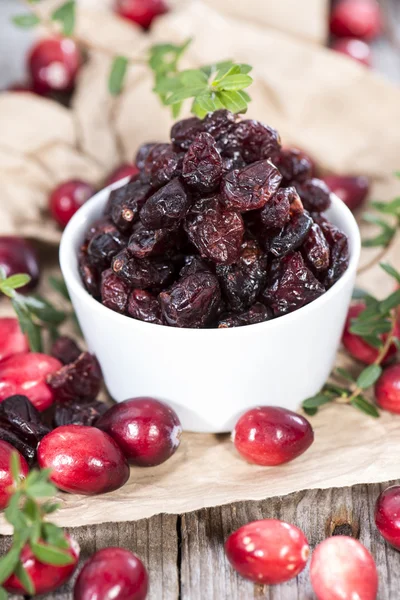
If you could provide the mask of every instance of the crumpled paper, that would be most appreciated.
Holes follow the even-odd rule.
[[[253,64],[256,83],[250,89],[253,100],[248,114],[280,129],[285,143],[294,143],[311,153],[326,171],[368,174],[374,181],[372,197],[386,200],[400,194],[400,183],[391,173],[400,168],[400,140],[394,125],[400,121],[400,90],[370,71],[309,41],[322,41],[324,35],[326,0],[280,0],[280,11],[272,15],[271,1],[249,0],[245,5],[224,0],[176,0],[176,10],[158,21],[149,38],[104,11],[98,11],[96,23],[100,30],[113,20],[112,31],[121,26],[118,44],[141,50],[150,42],[182,39],[192,34],[195,39],[186,59],[188,66],[230,57]],[[19,233],[43,242],[57,242],[61,235],[46,213],[47,195],[55,184],[71,176],[82,177],[100,186],[108,172],[123,160],[130,160],[141,142],[167,138],[172,119],[151,92],[152,81],[144,66],[131,66],[123,94],[115,100],[108,96],[106,81],[113,39],[91,31],[90,12],[97,8],[97,0],[82,0],[79,32],[90,44],[89,60],[81,71],[71,108],[64,108],[47,100],[24,94],[0,94],[0,175],[2,184],[0,199],[0,233]],[[304,489],[351,485],[400,478],[400,418],[386,413],[375,420],[347,406],[326,406],[311,420],[315,433],[315,444],[303,455],[290,464],[272,468],[249,465],[238,456],[228,436],[184,433],[180,450],[166,464],[147,469],[132,468],[130,483],[113,493],[90,498],[60,493],[61,510],[54,517],[64,527],[144,518],[161,512],[178,513],[241,500],[257,500]],[[391,291],[393,283],[377,266],[359,277],[359,284],[381,297]],[[57,303],[46,276],[57,269],[56,249],[42,244],[44,271],[40,292]],[[298,12],[308,15],[319,4],[319,21],[306,30]],[[400,269],[400,245],[399,241],[385,258]],[[339,352],[338,363],[357,373],[360,367]],[[0,315],[13,314],[8,301],[0,301]],[[367,263],[377,250],[363,250],[361,263]],[[4,518],[0,516],[0,533],[10,532]],[[44,10],[56,4],[55,0],[45,0],[39,4]],[[257,19],[253,19],[250,7],[258,7]],[[280,13],[286,17],[279,23],[274,22]],[[95,47],[100,36],[102,46]]]

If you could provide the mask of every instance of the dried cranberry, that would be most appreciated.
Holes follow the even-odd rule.
[[[219,281],[226,300],[230,309],[239,312],[244,310],[252,305],[265,285],[267,277],[267,257],[260,249],[257,243],[253,240],[243,241],[237,263],[230,265],[219,265],[216,270]]]
[[[165,229],[148,230],[142,223],[136,223],[135,225],[127,247],[130,254],[135,257],[140,259],[150,256],[162,254],[166,250],[173,245],[177,236],[177,230]]]
[[[108,269],[102,273],[101,290],[101,300],[104,306],[120,313],[124,313],[127,305],[129,292],[129,286],[114,273],[112,269]]]
[[[312,212],[322,212],[328,209],[331,203],[330,194],[330,190],[324,181],[316,178],[312,178],[301,184],[297,184],[296,187],[303,203],[305,209]]]
[[[51,350],[51,355],[56,358],[65,365],[72,363],[80,356],[81,352],[80,348],[75,341],[71,338],[67,336],[60,336],[53,344]]]
[[[244,120],[236,124],[232,132],[232,136],[237,142],[237,148],[243,158],[247,163],[251,163],[265,159],[270,159],[273,161],[278,156],[281,147],[279,134],[276,130],[255,120]]]
[[[246,163],[238,152],[233,152],[233,155],[228,157],[226,156],[222,156],[222,165],[223,175],[230,171],[234,169],[243,169],[246,165]]]
[[[244,224],[240,214],[232,211],[226,210],[220,203],[217,196],[198,201],[193,207],[186,221],[185,227],[190,240],[197,248],[203,258],[208,258],[215,263],[224,264],[230,264],[236,262],[239,256],[244,230]]]
[[[210,272],[211,270],[210,266],[202,259],[196,255],[190,255],[185,257],[185,263],[181,270],[179,274],[180,277],[185,277],[192,274],[200,272]]]
[[[144,290],[138,289],[133,289],[129,297],[127,311],[132,318],[150,323],[162,324],[161,317],[161,309],[158,300],[150,293]]]
[[[224,177],[221,187],[221,198],[227,208],[242,211],[252,210],[263,207],[278,189],[282,178],[276,167],[268,160],[264,160],[253,163],[241,170],[235,170],[230,172]]]
[[[110,194],[105,213],[109,213],[113,222],[121,232],[129,232],[138,215],[141,208],[151,192],[150,186],[138,180],[134,180],[122,187],[112,191]]]
[[[271,307],[276,316],[283,315],[298,309],[314,300],[324,293],[325,289],[323,286],[306,266],[302,257],[298,251],[283,258],[280,262],[276,259],[273,264],[271,270],[269,280],[262,296],[267,305]]]
[[[72,399],[56,403],[53,421],[54,428],[70,424],[88,426],[95,426],[97,421],[109,408],[105,403],[97,400],[89,400],[83,401]]]
[[[118,230],[116,226],[110,219],[108,216],[103,216],[93,222],[86,232],[84,241],[87,246],[92,238],[96,235],[102,233],[107,233],[113,235],[111,236],[118,235]]]
[[[199,133],[203,132],[203,122],[196,116],[176,122],[172,127],[171,132],[171,139],[174,145],[183,151],[187,150]]]
[[[180,181],[176,178],[160,189],[147,200],[140,213],[140,221],[149,229],[158,229],[172,227],[185,217],[190,205],[190,199]]]
[[[142,145],[138,150],[135,159],[135,163],[139,170],[142,170],[144,167],[146,159],[151,150],[155,147],[153,146],[159,145],[155,142],[151,142],[153,143],[147,143]]]
[[[325,237],[320,227],[317,223],[313,223],[302,246],[302,253],[308,265],[317,273],[325,271],[329,268],[330,262],[330,249]]]
[[[122,236],[118,235],[113,235],[109,233],[98,233],[91,240],[88,247],[88,257],[91,265],[99,269],[105,269],[110,266],[112,258],[120,251],[124,244]]]
[[[272,311],[261,303],[257,302],[247,310],[240,313],[229,313],[220,318],[218,322],[218,328],[226,328],[237,327],[260,323],[268,320],[272,318]]]
[[[191,144],[185,156],[183,163],[182,176],[185,183],[196,192],[201,193],[208,193],[214,191],[219,185],[222,175],[222,161],[221,156],[217,149],[214,139],[209,133],[200,133]]]
[[[284,256],[299,248],[306,238],[313,224],[313,220],[307,212],[302,212],[294,215],[281,231],[270,239],[270,244],[269,248],[271,253],[275,256],[280,257]]]
[[[337,227],[325,219],[320,219],[318,223],[330,247],[330,263],[329,268],[323,282],[327,289],[331,287],[342,275],[347,269],[349,262],[349,248],[347,236]]]
[[[79,252],[78,259],[78,267],[80,276],[84,285],[86,289],[93,297],[97,298],[100,294],[99,283],[99,279],[98,274],[96,270],[91,264],[88,257],[86,249],[82,248]]]
[[[174,178],[180,176],[182,169],[183,155],[176,152],[171,144],[157,144],[151,148],[145,160],[143,172],[145,177],[148,178],[152,186],[156,188],[163,186]]]
[[[212,136],[216,140],[218,149],[222,151],[229,141],[229,134],[233,129],[237,121],[237,117],[229,111],[224,109],[221,109],[214,112],[207,114],[202,123],[203,130]]]
[[[171,261],[160,259],[139,259],[130,256],[129,251],[125,250],[115,257],[112,264],[112,268],[115,274],[122,279],[132,287],[143,289],[161,287],[167,284],[174,272],[174,267]]]
[[[204,327],[213,316],[220,301],[220,290],[217,278],[211,273],[203,273],[199,272],[181,279],[171,287],[169,291],[162,292],[159,296],[163,318],[170,326],[195,328]]]
[[[57,401],[78,400],[90,400],[96,398],[100,390],[102,382],[102,375],[100,366],[95,356],[85,351],[72,363],[64,366],[58,371],[51,373],[47,378],[47,382],[53,391]]]
[[[283,185],[288,185],[294,181],[303,182],[308,179],[312,178],[312,172],[313,170],[312,163],[308,156],[303,152],[296,148],[285,148],[287,149],[282,149],[276,162],[275,163],[283,178]]]
[[[50,430],[41,420],[40,412],[33,405],[26,396],[18,395],[9,397],[0,403],[0,439],[6,441],[17,449],[24,457],[31,466],[36,460],[36,449],[39,442]]]
[[[260,212],[260,218],[263,224],[267,228],[281,228],[286,224],[290,217],[290,199],[293,188],[283,188],[278,190],[274,196],[267,202]]]

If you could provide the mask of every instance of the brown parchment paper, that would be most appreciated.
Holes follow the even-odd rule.
[[[374,182],[372,196],[386,201],[400,194],[400,182],[391,175],[400,168],[400,90],[361,66],[308,41],[323,40],[325,0],[281,0],[279,9],[271,20],[271,2],[252,0],[234,5],[226,0],[176,0],[176,10],[159,20],[148,38],[107,11],[106,2],[100,11],[96,0],[82,0],[78,13],[79,33],[90,45],[88,61],[82,69],[70,109],[28,94],[0,93],[0,233],[25,235],[39,242],[44,269],[41,293],[58,302],[46,283],[48,274],[57,270],[57,246],[61,234],[46,212],[47,195],[57,182],[79,176],[100,187],[107,173],[124,160],[131,160],[136,149],[144,140],[166,140],[172,120],[166,110],[160,107],[151,90],[152,80],[144,67],[131,65],[123,94],[117,99],[110,98],[105,84],[112,53],[129,50],[132,56],[154,41],[181,40],[191,34],[196,38],[185,61],[188,66],[230,57],[253,64],[255,81],[249,114],[280,129],[285,143],[293,143],[309,151],[326,171],[367,174]],[[292,463],[276,468],[257,467],[240,460],[227,436],[184,433],[180,449],[168,463],[152,469],[132,468],[130,483],[116,492],[92,498],[59,493],[62,508],[54,517],[60,525],[71,526],[144,518],[161,512],[179,513],[240,500],[258,500],[303,489],[345,486],[400,478],[400,417],[384,413],[377,421],[345,406],[328,406],[311,419],[315,432],[315,443],[307,453]],[[391,290],[392,281],[376,267],[359,277],[359,284],[381,297]],[[400,243],[396,244],[385,258],[400,268]],[[359,367],[339,351],[338,362],[357,372]],[[314,34],[301,29],[313,10]],[[252,21],[248,12],[248,6],[258,7],[260,18]],[[9,304],[0,300],[0,315],[11,314]],[[57,0],[45,0],[39,4],[45,11],[57,4]],[[375,250],[363,250],[362,263],[369,262]],[[10,532],[1,515],[0,533]],[[305,19],[297,18],[300,7]]]

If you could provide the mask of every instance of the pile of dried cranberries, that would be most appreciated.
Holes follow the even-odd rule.
[[[194,117],[175,123],[171,131],[171,143],[153,143],[142,146],[135,157],[139,172],[124,186],[111,192],[104,216],[89,228],[79,254],[80,273],[88,292],[110,309],[146,322],[189,328],[217,327],[223,328],[257,323],[289,313],[318,298],[338,280],[348,266],[349,254],[347,236],[321,214],[330,206],[330,192],[325,183],[313,177],[311,160],[297,149],[282,149],[278,132],[254,120],[240,120],[225,109],[206,115],[203,121]]]

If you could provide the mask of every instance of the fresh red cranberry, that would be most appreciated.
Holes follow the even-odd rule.
[[[400,364],[395,364],[385,369],[375,385],[375,390],[376,402],[381,408],[390,412],[400,414]]]
[[[380,533],[388,543],[398,550],[400,550],[400,485],[393,485],[384,490],[378,497],[375,508],[375,523]]]
[[[305,568],[309,555],[309,547],[308,542],[303,532],[294,525],[275,519],[265,519],[246,524],[230,535],[225,545],[225,552],[230,563],[240,575],[257,583],[270,585],[282,583],[295,577]]]
[[[66,538],[69,544],[68,552],[74,560],[71,564],[63,566],[58,566],[46,564],[39,561],[33,554],[29,544],[25,545],[21,552],[20,559],[23,566],[31,578],[35,588],[35,597],[44,594],[48,593],[58,588],[70,579],[78,563],[80,551],[79,546],[75,540],[67,535]],[[26,595],[25,589],[14,573],[2,585],[9,593]]]
[[[346,349],[353,357],[366,364],[372,364],[377,358],[379,353],[378,349],[371,346],[359,336],[350,332],[351,323],[352,319],[356,318],[365,308],[364,303],[358,303],[351,306],[349,310],[342,338],[342,342]],[[390,347],[386,356],[385,361],[394,356],[398,352],[394,343]],[[383,335],[382,340],[383,342],[387,336]]]
[[[49,374],[59,370],[63,366],[58,360],[50,356],[40,353],[31,353],[27,354],[15,355],[5,360],[0,363],[0,402],[13,395],[25,395],[39,411],[43,411],[49,407],[54,401],[54,393],[50,387],[46,384],[46,379]]]
[[[342,176],[330,175],[323,178],[325,182],[333,193],[335,194],[353,211],[359,208],[365,201],[369,193],[370,187],[368,178],[364,176]]]
[[[52,216],[59,225],[64,228],[72,217],[83,204],[95,193],[95,189],[89,184],[83,181],[77,180],[72,180],[61,184],[52,191],[49,200],[49,206]]]
[[[28,353],[29,351],[29,345],[26,337],[22,332],[18,320],[14,318],[3,317],[5,318],[0,318],[0,362],[14,355]]]
[[[12,445],[5,441],[0,440],[0,509],[4,509],[7,505],[12,492],[13,478],[10,470],[11,460],[11,456],[13,453],[17,453],[19,458],[20,466],[19,476],[24,479],[29,473],[29,468],[25,459]]]
[[[335,51],[343,54],[364,65],[370,68],[372,59],[372,52],[370,46],[365,42],[356,38],[339,38],[332,43],[331,48]]]
[[[376,0],[339,0],[332,10],[330,24],[330,29],[332,34],[338,37],[354,37],[367,40],[371,40],[380,34],[382,25],[379,5]]]
[[[123,486],[129,478],[129,467],[122,452],[114,440],[104,432],[94,427],[78,425],[65,425],[57,428],[45,436],[38,445],[38,461],[40,468],[52,468],[51,479],[58,488],[67,492],[88,495],[98,494],[113,491]]]
[[[303,417],[292,411],[282,408],[271,406],[264,406],[249,410],[239,419],[232,433],[232,440],[239,453],[249,462],[266,466],[274,466],[288,462],[299,456],[307,450],[313,442],[314,438],[313,430],[309,422]]]
[[[118,444],[131,464],[141,466],[155,466],[164,462],[173,455],[179,446],[182,429],[180,421],[174,410],[166,404],[152,398],[143,397],[130,399],[115,405],[108,410],[106,414],[101,417],[96,426],[108,433]]]
[[[334,536],[325,540],[317,546],[312,556],[310,570],[311,582],[318,600],[375,600],[377,595],[378,583],[377,569],[373,558],[366,548],[358,541],[350,537],[342,536]]]
[[[144,28],[148,28],[156,17],[165,13],[168,11],[168,7],[164,1],[165,0],[116,0],[116,10],[119,15],[136,23]]]
[[[142,562],[136,555],[125,549],[114,547],[110,547],[98,551],[87,561],[79,575],[74,588],[74,600],[122,600],[144,600],[147,594],[148,586],[148,577],[147,572]]]
[[[41,40],[35,44],[30,53],[28,60],[28,64],[34,88],[38,93],[61,92],[71,91],[74,87],[75,79],[81,64],[81,55],[77,46],[73,40],[69,38],[50,38]]]
[[[26,286],[18,289],[18,292],[26,292],[34,289],[38,285],[40,274],[38,258],[36,252],[30,242],[21,237],[13,236],[0,236],[0,267],[2,267],[7,277],[15,274],[26,273],[31,277],[31,281]]]
[[[133,164],[123,164],[114,171],[109,175],[105,182],[105,186],[108,186],[127,177],[132,177],[139,173],[139,170],[137,166]]]

